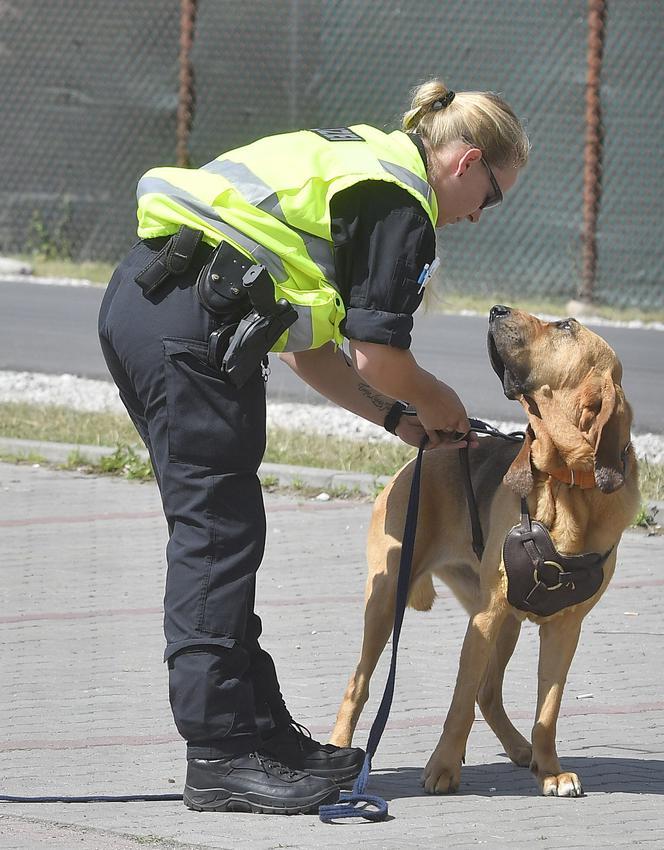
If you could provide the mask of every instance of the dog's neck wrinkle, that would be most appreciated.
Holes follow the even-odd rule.
[[[581,553],[586,550],[585,542],[591,517],[590,508],[581,491],[565,488],[549,477],[537,486],[536,505],[533,517],[547,527],[556,546],[560,551],[569,554]]]
[[[544,442],[536,436],[531,449],[531,461],[534,468],[542,474],[553,478],[568,485],[585,489],[597,487],[595,479],[593,466],[589,465],[589,461],[586,457],[578,464],[570,466],[566,464],[558,450],[551,443],[547,452]]]

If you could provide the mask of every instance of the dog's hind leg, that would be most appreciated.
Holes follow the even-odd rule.
[[[514,651],[521,630],[521,622],[514,617],[508,616],[503,623],[496,639],[484,678],[479,690],[477,701],[485,720],[501,742],[508,757],[519,766],[528,767],[531,761],[532,749],[530,742],[513,726],[504,709],[502,692],[505,669]]]
[[[394,618],[396,589],[399,568],[400,546],[395,546],[387,553],[386,564],[381,571],[370,572],[367,581],[363,639],[360,658],[354,673],[350,679],[337,715],[335,726],[329,742],[343,748],[351,745],[353,734],[360,715],[369,695],[369,683],[378,661],[391,633]]]

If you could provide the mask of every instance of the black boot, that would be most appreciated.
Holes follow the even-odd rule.
[[[302,770],[315,776],[333,780],[338,785],[351,783],[358,775],[364,762],[365,754],[361,748],[342,748],[329,744],[322,744],[314,740],[308,729],[293,721],[289,726],[279,728],[271,737],[262,740],[261,750],[295,769]]]
[[[313,776],[286,766],[261,751],[215,760],[192,759],[188,761],[187,777],[184,792],[184,803],[188,808],[199,811],[222,811],[282,814],[316,813],[320,805],[337,802],[339,795],[338,788],[331,780]]]

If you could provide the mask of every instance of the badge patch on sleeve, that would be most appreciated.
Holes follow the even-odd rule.
[[[339,127],[337,128],[328,128],[324,129],[318,128],[312,129],[311,131],[331,142],[340,141],[365,141],[362,137],[346,127]]]

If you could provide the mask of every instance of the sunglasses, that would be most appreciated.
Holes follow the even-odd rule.
[[[483,156],[480,161],[482,162],[488,174],[491,185],[491,191],[480,206],[480,210],[488,209],[500,205],[503,200],[503,194],[501,189],[491,168],[484,158]]]

